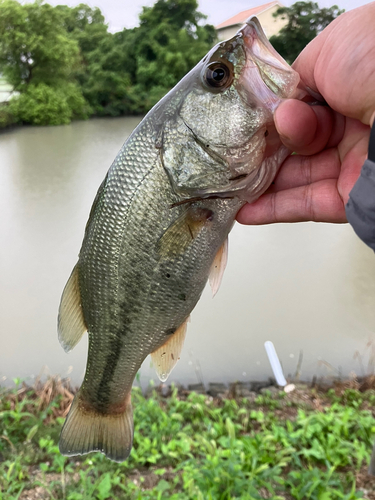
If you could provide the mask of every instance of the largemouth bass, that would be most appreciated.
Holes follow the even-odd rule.
[[[131,451],[133,436],[133,420],[130,394],[134,378],[146,356],[152,353],[154,365],[161,380],[165,380],[179,358],[186,331],[186,323],[210,276],[214,293],[218,289],[227,258],[227,237],[239,209],[247,201],[254,201],[269,187],[281,163],[289,153],[282,145],[274,127],[273,113],[282,99],[296,95],[300,78],[275,51],[266,38],[257,19],[253,18],[230,40],[218,44],[147,115],[124,144],[99,189],[91,211],[78,261],[63,292],[58,319],[59,340],[66,351],[72,350],[86,330],[89,336],[88,360],[84,380],[74,400],[61,433],[60,451],[67,456],[99,451],[114,461],[124,461]]]

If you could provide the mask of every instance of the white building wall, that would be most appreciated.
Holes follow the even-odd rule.
[[[275,18],[273,15],[280,6],[279,5],[275,5],[257,15],[262,27],[268,38],[279,33],[280,29],[287,24],[287,18],[283,19],[280,17]],[[234,36],[239,29],[244,25],[242,23],[237,24],[218,29],[217,33],[219,41],[225,40],[230,38]]]

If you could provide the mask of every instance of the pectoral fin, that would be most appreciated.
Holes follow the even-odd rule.
[[[227,264],[228,254],[228,236],[220,248],[216,255],[211,267],[209,277],[209,281],[212,291],[213,296],[215,296],[221,284],[222,278]]]
[[[169,375],[179,359],[182,349],[186,334],[188,318],[176,331],[170,339],[158,349],[151,353],[151,357],[157,374],[162,383],[166,381]]]
[[[167,228],[165,232],[159,240],[158,245],[158,251],[162,257],[172,257],[182,254],[186,249],[199,234],[204,227],[211,222],[213,216],[213,212],[206,208],[191,206],[189,208],[185,209],[179,217]]]
[[[82,311],[78,275],[78,269],[76,265],[64,289],[60,304],[58,318],[58,336],[60,343],[66,352],[68,352],[73,349],[87,330]]]

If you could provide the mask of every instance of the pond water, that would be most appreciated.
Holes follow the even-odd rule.
[[[358,240],[348,225],[303,223],[255,227],[235,226],[230,236],[229,261],[220,290],[213,301],[207,288],[192,316],[182,357],[168,381],[184,383],[262,380],[272,375],[264,348],[264,341],[273,340],[286,375],[294,375],[302,351],[301,379],[310,379],[314,375],[332,377],[340,373],[347,375],[353,371],[359,375],[371,372],[375,349],[375,255]],[[113,119],[99,119],[58,127],[22,128],[3,132],[0,137],[0,377],[6,382],[15,377],[35,377],[40,372],[70,376],[74,383],[80,383],[84,372],[87,348],[86,338],[68,355],[58,344],[56,329],[57,310],[62,290],[77,259],[88,214],[97,189],[119,148],[138,122],[137,118]],[[139,372],[142,385],[156,379],[148,357]]]

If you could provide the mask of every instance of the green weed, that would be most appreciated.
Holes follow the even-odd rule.
[[[19,382],[15,390],[1,391],[0,412],[0,500],[24,500],[27,492],[39,488],[45,497],[54,500],[142,500],[254,500],[267,498],[274,500],[350,500],[375,497],[363,495],[361,479],[369,461],[375,430],[375,421],[369,409],[374,399],[373,391],[361,393],[353,388],[321,394],[311,393],[311,400],[319,399],[321,411],[301,405],[289,395],[262,394],[252,404],[247,400],[220,400],[193,393],[181,396],[175,388],[167,399],[155,392],[146,399],[139,388],[133,389],[135,432],[133,449],[128,460],[121,464],[113,463],[97,452],[83,457],[64,457],[59,453],[57,441],[67,406],[64,397],[72,400],[72,393],[65,394],[61,384],[50,383],[52,397],[46,398],[44,388],[32,389]]]

